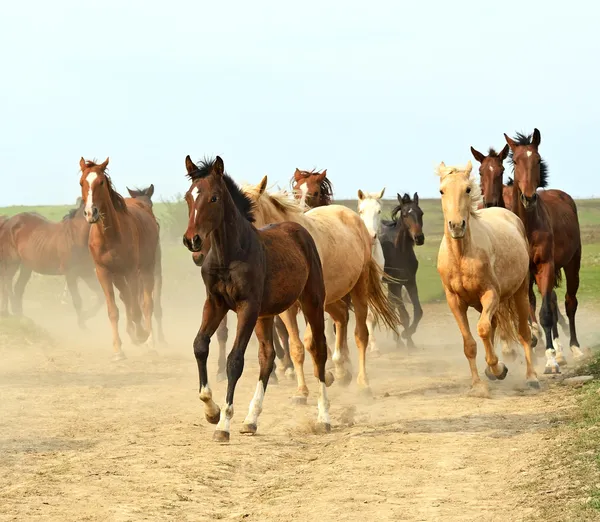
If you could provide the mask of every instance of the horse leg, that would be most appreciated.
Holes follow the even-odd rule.
[[[405,306],[402,294],[403,283],[388,283],[388,294],[391,293],[391,297],[390,299],[396,306],[400,320],[400,323],[404,329],[402,336],[406,338],[406,332],[410,327],[410,318]],[[395,333],[396,342],[397,348],[401,348],[403,344],[401,340],[401,336]]]
[[[219,408],[212,398],[212,391],[208,383],[207,360],[209,352],[210,339],[220,325],[222,320],[226,318],[227,310],[221,302],[209,296],[204,303],[202,323],[193,343],[193,347],[198,369],[199,379],[199,398],[204,404],[204,411],[206,420],[211,424],[215,424],[219,422],[220,412]]]
[[[267,386],[273,370],[273,366],[275,358],[275,352],[273,343],[274,335],[274,317],[258,319],[255,329],[255,333],[259,343],[259,378],[254,396],[250,404],[248,414],[241,428],[240,432],[246,434],[255,434],[257,430],[258,417],[262,411],[262,406]]]
[[[478,373],[476,361],[477,351],[477,344],[471,333],[468,320],[467,313],[468,306],[456,295],[452,293],[446,288],[445,289],[447,302],[454,316],[463,338],[464,352],[470,367],[472,379],[472,383],[469,395],[475,397],[489,398],[489,391],[486,383],[481,380]]]
[[[518,338],[524,349],[526,364],[526,382],[529,387],[533,389],[539,389],[540,385],[534,368],[533,361],[531,341],[531,331],[529,327],[529,307],[528,282],[526,279],[513,297],[518,317]]]
[[[565,306],[567,316],[569,320],[570,346],[571,351],[576,360],[580,360],[589,354],[589,350],[585,350],[586,354],[580,349],[580,345],[577,338],[575,322],[575,316],[578,306],[578,301],[576,296],[579,286],[579,275],[581,259],[581,251],[578,251],[577,253],[567,266],[563,268],[566,278],[566,283]]]
[[[157,337],[160,344],[164,346],[168,344],[165,339],[163,327],[162,291],[162,261],[160,248],[159,244],[155,260],[154,275],[153,303],[154,311],[154,315],[157,325]]]
[[[560,349],[560,345],[554,346],[552,336],[553,317],[551,305],[551,294],[554,284],[554,267],[552,262],[548,262],[541,265],[535,275],[536,283],[542,296],[542,303],[540,311],[540,321],[546,337],[546,364],[544,374],[560,374],[561,372],[556,356],[562,357],[562,352],[557,353],[556,348]]]
[[[488,289],[480,298],[482,309],[481,315],[477,325],[478,334],[483,342],[486,353],[486,360],[487,366],[485,372],[486,376],[491,380],[504,380],[508,371],[507,367],[503,363],[499,361],[495,352],[493,341],[498,321],[497,322],[496,314],[499,308],[499,297],[495,289]]]
[[[537,321],[536,314],[536,296],[533,287],[535,280],[532,273],[530,276],[529,289],[529,319],[531,324],[532,342],[531,340],[532,347],[536,347],[539,338],[541,340],[542,331]]]
[[[410,299],[410,301],[413,305],[413,321],[409,328],[405,331],[408,347],[415,347],[412,336],[416,331],[417,327],[423,316],[423,311],[420,302],[417,289],[416,280],[412,280],[406,284],[406,289]]]
[[[140,274],[140,278],[142,295],[142,310],[144,321],[144,327],[148,334],[147,343],[152,346],[156,346],[153,333],[153,324],[152,320],[154,312],[154,303],[153,294],[155,287],[155,274],[154,270],[146,270]]]
[[[347,332],[348,328],[347,311],[347,304],[340,300],[329,304],[325,308],[331,319],[336,324],[335,350],[332,358],[334,366],[335,376],[342,386],[347,386],[352,380],[352,367],[348,351],[347,342]]]
[[[113,284],[113,277],[107,269],[97,267],[96,270],[98,280],[104,292],[107,305],[108,316],[111,324],[113,336],[113,349],[114,353],[113,360],[118,361],[126,358],[122,350],[122,342],[120,338],[118,329],[119,311],[116,305]]]
[[[125,284],[122,283],[121,278],[115,278],[115,284],[120,290],[122,299],[124,298],[128,320],[128,333],[133,343],[137,345],[144,343],[148,338],[150,333],[143,328],[142,323],[142,312],[140,304],[140,278],[138,272],[131,272],[125,278]]]
[[[366,370],[366,352],[369,338],[369,334],[366,322],[368,310],[368,272],[364,270],[351,292],[355,315],[355,340],[358,350],[358,369],[357,382],[360,392],[369,395],[371,392]]]
[[[13,313],[18,316],[23,316],[23,297],[25,288],[31,277],[32,273],[31,269],[21,264],[18,277],[16,282],[14,286],[13,299]]]
[[[287,378],[292,379],[295,377],[293,363],[290,356],[289,339],[289,335],[284,323],[278,315],[274,320],[274,328],[275,328],[282,345],[283,357],[281,358],[281,370]]]
[[[227,325],[228,323],[226,313],[218,326],[216,332],[219,348],[216,381],[221,383],[227,379],[226,369],[227,351],[228,329]]]
[[[305,377],[303,368],[305,357],[304,346],[299,336],[299,331],[297,321],[297,311],[295,306],[280,314],[280,316],[290,336],[290,354],[293,362],[296,375],[298,388],[296,393],[292,399],[295,404],[306,404],[308,395],[308,389],[306,385]]]
[[[566,366],[567,362],[563,354],[562,345],[559,337],[558,326],[558,305],[556,292],[553,289],[550,295],[550,304],[552,316],[552,343],[557,353],[556,358],[558,364],[562,366]]]
[[[82,279],[91,291],[95,293],[95,303],[89,311],[83,313],[83,321],[87,320],[96,315],[104,303],[103,294],[102,288],[97,278],[90,274],[91,275],[81,276]]]
[[[71,296],[74,308],[75,309],[78,321],[78,325],[80,329],[84,330],[86,329],[85,320],[82,310],[82,301],[77,282],[77,278],[73,273],[69,273],[65,275],[67,287]]]
[[[375,317],[370,307],[369,307],[367,311],[367,326],[369,337],[369,352],[372,357],[379,357],[381,353],[379,349],[376,344],[376,341],[374,333],[375,329]]]
[[[228,377],[226,398],[225,403],[221,408],[219,421],[213,436],[213,440],[217,442],[228,442],[230,437],[230,422],[234,412],[233,404],[235,388],[237,383],[243,372],[245,351],[253,331],[257,323],[260,306],[256,303],[250,303],[246,302],[239,307],[237,311],[237,319],[238,317],[236,336],[232,349],[227,358],[227,377]],[[264,377],[268,379],[270,371]]]

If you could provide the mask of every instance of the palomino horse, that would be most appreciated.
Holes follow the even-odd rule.
[[[546,187],[548,182],[548,168],[538,151],[542,134],[535,128],[533,134],[528,136],[518,133],[514,139],[504,135],[511,150],[509,158],[514,168],[514,177],[512,209],[524,223],[530,247],[530,258],[534,277],[542,298],[540,313],[540,321],[546,337],[546,364],[545,373],[560,373],[559,363],[565,364],[560,343],[553,342],[552,330],[555,329],[555,316],[552,312],[552,291],[560,283],[562,267],[566,277],[565,306],[570,328],[570,348],[576,360],[584,357],[576,336],[575,315],[578,305],[576,296],[579,285],[579,276],[582,248],[576,204],[568,194],[559,190],[546,190],[547,196],[540,197],[536,189]],[[535,318],[535,299],[532,286],[532,278],[530,291],[531,313]]]
[[[470,331],[467,314],[468,307],[473,307],[481,313],[477,329],[486,351],[486,374],[490,380],[505,379],[508,369],[496,356],[493,343],[496,330],[502,332],[505,338],[518,338],[525,350],[527,384],[533,388],[539,388],[539,382],[532,363],[531,335],[528,319],[529,261],[527,238],[524,226],[514,213],[502,208],[477,209],[481,201],[481,191],[476,179],[470,176],[472,168],[470,160],[465,168],[447,167],[442,162],[437,169],[440,180],[441,201],[444,218],[444,234],[439,250],[437,267],[445,290],[447,302],[456,320],[463,337],[464,351],[470,366],[472,377],[471,395],[487,397],[489,393],[486,385],[480,379],[476,363],[477,345]]]
[[[102,291],[95,277],[93,263],[88,250],[88,239],[90,228],[83,215],[83,201],[73,209],[59,222],[51,222],[39,214],[31,212],[17,214],[8,219],[3,227],[4,232],[1,240],[4,244],[1,249],[7,267],[5,287],[12,286],[12,280],[18,269],[19,274],[13,290],[8,292],[12,295],[12,310],[15,315],[23,315],[23,297],[26,286],[33,272],[45,275],[64,275],[67,287],[71,295],[80,328],[85,328],[85,320],[96,314],[102,305]],[[78,279],[82,279],[90,289],[96,293],[95,303],[87,313],[82,310],[82,301],[78,286]]]
[[[366,392],[370,391],[366,368],[366,354],[369,336],[366,320],[369,306],[375,317],[395,331],[398,320],[385,294],[382,282],[383,271],[379,268],[371,253],[371,240],[365,225],[354,211],[340,205],[321,206],[304,213],[297,202],[279,194],[270,194],[265,191],[267,180],[266,175],[258,186],[244,186],[243,191],[249,196],[255,207],[255,216],[258,226],[289,221],[298,223],[308,230],[315,242],[322,262],[326,294],[325,309],[336,323],[336,341],[333,359],[337,379],[346,384],[351,380],[350,363],[347,342],[348,314],[347,305],[342,299],[349,294],[353,306],[356,320],[355,338],[359,354],[359,367],[357,383],[361,390]],[[293,313],[294,318],[292,327],[286,322],[287,330],[290,334],[290,350],[298,380],[298,399],[301,403],[307,395],[303,372],[304,350],[298,335],[298,327]],[[306,328],[305,345],[310,342],[310,328]]]
[[[372,257],[379,267],[383,274],[385,263],[384,255],[380,241],[378,237],[381,221],[381,200],[385,191],[385,187],[378,193],[373,193],[363,192],[360,188],[358,191],[358,213],[366,227],[370,237],[372,246]],[[370,307],[367,317],[367,324],[369,335],[369,345],[371,354],[375,356],[379,355],[380,351],[376,344],[375,333],[375,318]]]
[[[425,237],[423,233],[423,212],[419,205],[419,197],[415,192],[412,200],[406,192],[402,197],[397,193],[398,204],[392,212],[392,221],[382,220],[380,238],[385,260],[385,273],[389,276],[388,289],[392,303],[397,308],[401,323],[404,329],[402,336],[409,348],[415,347],[412,336],[415,332],[423,315],[418,293],[416,278],[419,264],[414,251],[414,246],[420,246],[424,244]],[[413,317],[412,324],[404,303],[403,287],[413,306]],[[402,342],[399,335],[395,335],[397,347],[401,346]]]
[[[163,315],[162,310],[162,255],[160,241],[158,241],[155,263],[155,283],[153,295],[153,299],[154,309],[153,314],[157,324],[157,335],[159,343],[164,345],[167,344],[164,335],[162,320]],[[152,197],[154,193],[154,186],[152,183],[149,187],[140,189],[131,189],[127,188],[131,198],[135,199],[144,203],[148,206],[153,215],[153,204]],[[160,226],[157,221],[159,228],[160,235]]]
[[[113,284],[118,290],[126,309],[127,331],[134,344],[145,343],[152,331],[153,298],[155,271],[155,264],[159,235],[158,225],[155,218],[147,204],[134,198],[125,200],[114,188],[111,180],[106,171],[109,159],[100,164],[80,158],[81,175],[80,183],[85,206],[84,212],[86,220],[92,225],[89,234],[89,249],[96,268],[96,273],[105,295],[113,337],[114,360],[121,360],[125,358],[118,329],[119,310],[116,305]],[[142,326],[142,308],[145,324]]]
[[[194,353],[197,361],[200,385],[200,398],[204,403],[206,419],[217,424],[213,439],[219,442],[229,442],[235,387],[243,371],[245,350],[254,329],[259,342],[259,382],[241,431],[252,434],[256,432],[258,420],[275,356],[273,344],[273,316],[284,314],[286,325],[290,331],[294,318],[287,310],[298,300],[311,328],[312,336],[307,347],[314,360],[315,374],[321,384],[318,405],[318,424],[326,431],[330,430],[329,404],[326,387],[333,383],[333,375],[324,369],[327,356],[324,329],[324,312],[325,290],[322,267],[317,248],[310,234],[301,226],[295,223],[276,224],[257,230],[253,224],[253,206],[251,201],[225,172],[222,159],[218,155],[214,161],[205,161],[198,168],[187,155],[185,162],[191,185],[185,196],[189,211],[189,224],[182,240],[189,250],[204,255],[201,269],[207,295],[204,307],[202,323],[194,342]],[[206,365],[211,338],[229,309],[235,311],[238,318],[236,337],[227,361],[228,384],[225,403],[220,410],[213,400],[208,381]],[[208,238],[210,243],[208,252],[202,252]]]
[[[474,157],[481,164],[479,169],[484,205],[490,207],[496,206],[512,210],[513,188],[513,180],[509,177],[507,186],[503,184],[504,167],[503,162],[508,156],[509,148],[508,143],[498,154],[493,148],[489,148],[487,156],[471,147],[471,151]],[[551,304],[554,317],[553,322],[553,336],[554,342],[559,343],[559,336],[557,328],[558,323],[567,336],[567,324],[557,305],[557,297],[556,292],[552,290]],[[530,290],[530,320],[533,331],[532,346],[536,346],[538,337],[541,337],[541,331],[535,313],[535,294]],[[515,355],[513,350],[504,340],[503,354],[509,358]],[[546,200],[552,191],[543,191],[539,193],[541,199]],[[553,229],[557,225],[553,223]]]

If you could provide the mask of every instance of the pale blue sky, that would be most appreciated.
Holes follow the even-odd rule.
[[[432,171],[436,162],[465,163],[470,157],[470,144],[481,150],[504,145],[502,132],[541,130],[541,152],[550,165],[550,184],[579,197],[600,194],[600,173],[596,160],[599,122],[600,4],[590,1],[393,1],[215,1],[25,0],[4,4],[0,21],[1,76],[0,89],[0,204],[72,203],[79,194],[78,158],[111,158],[111,173],[118,189],[153,182],[159,196],[168,197],[186,190],[184,158],[220,154],[229,172],[238,181],[258,182],[263,175],[285,187],[295,168],[327,168],[338,197],[354,197],[358,188],[372,192],[386,186],[390,198],[398,191],[418,192],[423,196],[437,196],[438,182]]]

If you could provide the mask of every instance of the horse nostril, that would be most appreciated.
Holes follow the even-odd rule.
[[[461,226],[464,228],[466,225],[466,221],[464,220],[462,220],[462,222]]]
[[[194,235],[193,239],[192,241],[194,245],[196,245],[200,244],[200,239],[199,235]]]

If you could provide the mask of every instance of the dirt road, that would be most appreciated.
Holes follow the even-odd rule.
[[[153,356],[146,348],[126,345],[128,360],[112,364],[107,320],[102,311],[85,334],[73,329],[71,314],[61,319],[61,310],[32,315],[59,341],[52,347],[39,342],[0,345],[0,520],[113,521],[163,520],[334,521],[514,521],[534,517],[542,500],[528,486],[540,472],[538,466],[549,445],[548,429],[572,404],[564,394],[542,382],[542,391],[536,395],[525,389],[523,363],[511,363],[506,382],[490,383],[491,399],[468,398],[469,374],[457,328],[445,304],[427,306],[421,328],[415,337],[420,349],[414,353],[399,352],[379,334],[384,355],[367,361],[374,398],[359,398],[354,382],[347,390],[334,384],[330,390],[333,433],[315,436],[311,425],[316,416],[316,382],[310,382],[309,406],[293,406],[290,401],[295,385],[286,380],[268,390],[257,436],[249,437],[238,434],[257,380],[256,344],[249,346],[245,371],[237,391],[231,444],[219,446],[210,440],[214,427],[205,423],[197,393],[197,373],[190,345],[198,325],[197,314],[167,312],[167,332],[171,345]],[[586,313],[580,310],[581,339],[589,344],[597,340],[584,326]],[[225,385],[211,382],[219,405],[223,400]],[[216,353],[211,356],[210,376],[215,375]],[[478,358],[483,371],[481,348]]]

